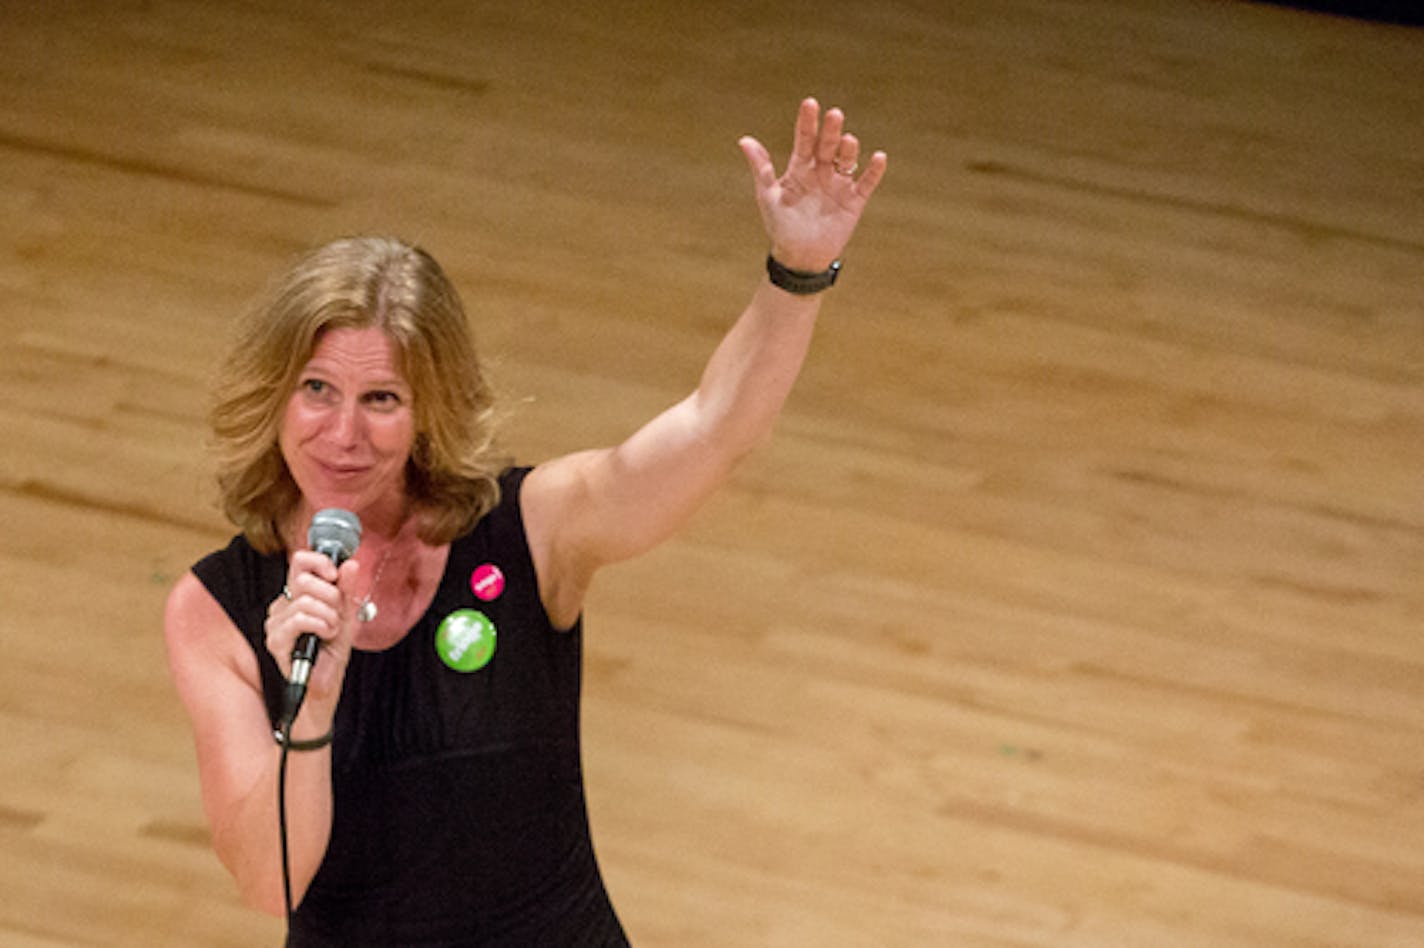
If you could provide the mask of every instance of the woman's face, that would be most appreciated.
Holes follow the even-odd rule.
[[[397,367],[397,350],[383,330],[374,327],[365,329],[335,328],[322,335],[285,408],[279,434],[279,447],[308,508],[307,513],[326,507],[338,507],[354,511],[363,518],[399,517],[404,508],[405,467],[413,445],[415,430],[411,388]]]

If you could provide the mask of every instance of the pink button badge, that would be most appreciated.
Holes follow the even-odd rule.
[[[493,564],[486,563],[477,567],[472,573],[470,582],[473,593],[481,601],[490,602],[498,598],[503,592],[505,585],[505,579],[501,570]]]

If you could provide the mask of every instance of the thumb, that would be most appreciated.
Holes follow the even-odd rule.
[[[738,140],[738,144],[747,160],[755,184],[758,190],[765,190],[776,183],[776,175],[768,150],[756,139],[750,136],[745,136]]]
[[[339,567],[336,585],[346,599],[354,599],[363,570],[361,562],[356,559],[348,559]]]

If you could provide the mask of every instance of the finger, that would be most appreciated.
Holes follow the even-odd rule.
[[[879,185],[885,174],[888,167],[888,155],[883,151],[876,151],[872,156],[866,168],[857,181],[855,189],[857,194],[863,199],[868,199]]]
[[[299,623],[304,625],[303,631],[313,631],[304,626],[312,620],[336,627],[340,620],[339,604],[343,596],[336,591],[334,603],[331,596],[332,587],[318,588],[315,594],[302,591],[293,591],[289,599],[285,591],[269,605],[267,612],[269,622],[280,623]]]
[[[302,626],[301,631],[318,631],[310,626],[314,623],[329,627],[329,631],[319,631],[322,638],[329,638],[335,635],[340,625],[341,615],[339,607],[330,603],[318,600],[308,596],[303,596],[294,601],[291,608],[284,614],[278,616],[279,619],[286,618]]]
[[[753,177],[754,183],[759,190],[764,190],[772,186],[776,180],[775,170],[768,150],[758,140],[746,135],[737,142],[747,161]]]
[[[338,608],[343,594],[336,584],[310,572],[298,572],[294,569],[287,582],[287,589],[294,605],[303,606],[311,604],[321,604],[333,609]]]
[[[359,560],[353,559],[345,562],[339,569],[336,585],[341,597],[341,603],[350,608],[354,608],[358,597],[357,592],[363,570],[363,565]]]
[[[332,620],[334,616],[324,616],[315,612],[289,605],[286,609],[267,618],[264,627],[266,646],[284,675],[289,675],[294,647],[299,637],[308,633],[314,635],[324,643],[334,639],[338,631]]]
[[[795,129],[792,156],[793,160],[810,163],[815,160],[818,140],[818,127],[820,116],[820,105],[814,97],[806,97],[800,104]]]
[[[310,573],[329,583],[335,583],[337,576],[337,568],[330,558],[326,554],[308,550],[298,550],[292,554],[289,566],[289,577],[298,573]]]
[[[850,133],[843,133],[840,138],[834,160],[835,170],[844,175],[853,175],[857,166],[860,148],[859,138]]]
[[[831,108],[826,112],[822,122],[815,153],[817,161],[829,164],[834,160],[840,142],[844,124],[844,113],[838,108]]]

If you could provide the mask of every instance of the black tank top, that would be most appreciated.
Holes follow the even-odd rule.
[[[520,513],[519,488],[528,469],[514,469],[501,476],[502,501],[474,530],[451,545],[447,566],[430,608],[402,640],[385,651],[352,653],[336,715],[333,749],[333,829],[324,859],[293,919],[288,946],[622,946],[628,943],[603,886],[589,832],[580,759],[581,623],[565,633],[552,628],[542,606]],[[261,556],[240,536],[194,566],[194,572],[235,623],[256,653],[269,717],[278,715],[284,681],[264,642],[265,608],[281,591],[286,575],[285,555]],[[436,651],[437,632],[446,617],[462,609],[480,612],[495,628],[493,657],[475,671],[455,670]]]

